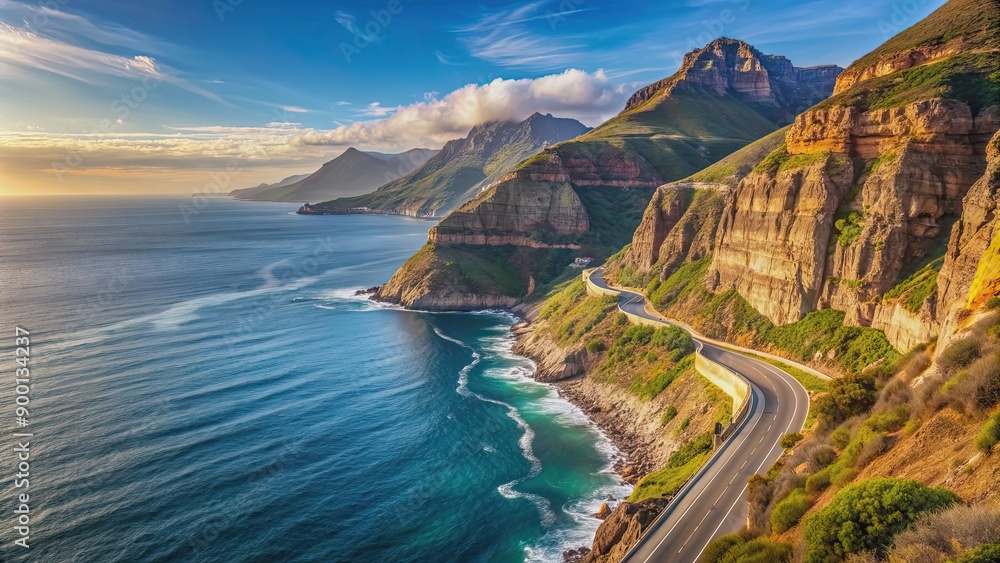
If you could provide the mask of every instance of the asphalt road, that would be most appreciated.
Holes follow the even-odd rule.
[[[752,393],[750,412],[733,435],[713,455],[699,473],[692,478],[622,561],[630,563],[649,562],[692,563],[698,561],[706,546],[715,538],[738,530],[745,524],[747,516],[747,482],[752,475],[765,472],[780,456],[783,450],[779,443],[782,436],[801,429],[808,413],[809,399],[807,392],[793,377],[770,364],[723,349],[701,341],[694,337],[703,355],[741,375],[749,381]],[[627,312],[660,322],[670,324],[645,310],[645,297],[631,291],[610,288],[621,292],[619,307]],[[602,276],[604,270],[596,270],[590,279],[599,286],[607,288]]]

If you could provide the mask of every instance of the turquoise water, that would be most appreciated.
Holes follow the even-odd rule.
[[[589,516],[609,494],[619,498],[628,492],[609,469],[614,450],[578,410],[559,398],[554,388],[531,381],[532,363],[511,353],[510,316],[501,313],[428,314],[380,306],[353,295],[356,289],[381,283],[424,242],[429,222],[394,217],[298,217],[292,205],[214,200],[188,219],[180,209],[186,198],[0,198],[0,317],[11,334],[16,324],[32,331],[31,549],[13,547],[13,457],[2,455],[2,560],[87,561],[561,561],[561,550],[589,544],[598,521]],[[14,405],[13,383],[0,386],[0,405]],[[5,441],[15,428],[5,414]]]

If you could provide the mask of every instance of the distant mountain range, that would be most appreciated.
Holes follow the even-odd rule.
[[[427,149],[414,149],[398,154],[388,154],[362,151],[349,147],[343,154],[325,164],[318,170],[311,174],[292,176],[274,184],[262,184],[256,187],[235,190],[229,194],[238,199],[260,201],[313,202],[368,193],[383,185],[406,175],[421,167],[427,160],[436,155],[439,151]]]
[[[326,202],[312,208],[317,213],[368,212],[428,217],[445,215],[459,205],[472,198],[487,186],[498,181],[526,158],[549,146],[585,134],[589,129],[579,121],[535,113],[523,121],[493,121],[474,127],[466,138],[449,141],[442,150],[417,170],[406,176],[380,187],[376,192],[358,197],[346,197]]]

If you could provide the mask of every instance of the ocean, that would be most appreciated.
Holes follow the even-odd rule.
[[[599,521],[590,516],[605,499],[629,494],[611,469],[615,452],[608,440],[552,387],[532,381],[533,363],[512,353],[509,328],[516,320],[507,313],[433,314],[374,304],[354,292],[383,282],[424,243],[430,222],[400,217],[358,216],[301,217],[289,204],[160,197],[62,198],[0,198],[0,314],[6,334],[8,376],[0,386],[0,416],[5,444],[0,444],[0,531],[2,561],[129,561],[562,561],[562,550],[589,545]],[[30,404],[24,426],[15,426],[15,326],[30,331]],[[30,432],[30,486],[15,489],[14,432]],[[16,495],[30,491],[30,549],[15,546]]]

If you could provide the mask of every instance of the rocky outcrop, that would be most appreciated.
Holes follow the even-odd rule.
[[[946,340],[960,328],[965,315],[958,315],[962,310],[974,308],[982,304],[990,297],[1000,294],[1000,133],[996,133],[987,147],[987,167],[985,173],[970,189],[964,200],[961,220],[953,228],[944,263],[938,279],[938,301],[944,305],[939,312],[939,317],[943,324],[942,336]]]
[[[940,60],[952,55],[963,51],[963,47],[959,42],[922,46],[874,57],[870,62],[849,68],[837,78],[833,94],[838,94],[848,90],[860,82],[894,73],[914,67]]]
[[[676,75],[637,91],[626,104],[626,111],[638,107],[658,95],[676,92],[695,92],[708,91],[720,96],[733,93],[748,103],[785,107],[793,114],[827,97],[842,69],[834,65],[805,68],[795,68],[787,57],[775,55],[765,55],[752,46],[742,41],[723,37],[712,42],[705,47],[685,55],[681,68]]]
[[[623,502],[616,507],[598,528],[591,551],[583,559],[583,563],[618,563],[641,536],[643,531],[648,527],[670,502],[670,498],[665,497],[645,500],[638,502]]]
[[[509,176],[469,204],[462,207],[441,221],[434,236],[441,240],[446,236],[521,235],[532,232],[548,232],[572,235],[586,232],[589,227],[588,215],[578,195],[570,185],[565,183],[543,183],[520,180],[515,176]]]
[[[631,247],[624,257],[624,265],[637,272],[648,272],[654,269],[662,280],[673,273],[683,263],[700,259],[710,255],[724,204],[731,189],[723,184],[681,182],[664,186],[657,190],[647,209],[642,222],[635,233]]]

